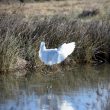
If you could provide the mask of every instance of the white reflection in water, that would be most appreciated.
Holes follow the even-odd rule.
[[[60,101],[58,96],[56,95],[50,94],[47,94],[40,96],[39,100],[41,101],[39,101],[40,103],[39,102],[40,110],[61,110],[59,108],[60,106],[59,101]]]
[[[65,100],[61,105],[61,110],[77,110],[73,108],[75,107],[73,107],[72,104]]]
[[[104,88],[103,92],[103,96],[98,96],[96,90],[95,90],[88,92],[88,90],[86,89],[83,91],[80,90],[80,92],[76,91],[78,92],[74,93],[76,92],[72,93],[66,93],[62,94],[62,93],[58,95],[56,93],[56,95],[52,93],[51,93],[40,95],[34,94],[36,93],[28,94],[28,96],[25,92],[24,94],[19,96],[20,97],[16,97],[16,98],[11,100],[7,100],[5,103],[0,105],[0,110],[102,110],[101,107],[102,107],[101,105],[106,103],[107,92]]]

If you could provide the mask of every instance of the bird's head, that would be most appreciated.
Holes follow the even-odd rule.
[[[42,41],[40,45],[40,49],[45,49],[45,42]]]

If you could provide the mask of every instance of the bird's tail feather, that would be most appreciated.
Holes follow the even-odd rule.
[[[67,44],[65,43],[58,48],[59,53],[61,53],[66,57],[72,53],[74,51],[75,47],[75,42],[72,42]]]

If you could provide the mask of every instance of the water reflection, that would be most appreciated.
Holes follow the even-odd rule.
[[[67,71],[63,71],[63,75],[55,75],[47,76],[43,76],[39,73],[34,73],[30,76],[26,77],[22,77],[8,76],[10,75],[4,76],[0,76],[0,110],[107,110],[109,98],[110,92],[110,82],[109,67],[110,66],[106,65],[105,66],[97,67],[84,66],[76,67],[74,69]]]

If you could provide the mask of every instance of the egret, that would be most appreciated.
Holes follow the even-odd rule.
[[[50,65],[52,65],[61,63],[63,61],[74,51],[75,47],[75,42],[67,43],[62,44],[59,48],[51,49],[47,49],[45,46],[45,42],[41,42],[39,52],[39,57],[42,62],[44,62],[44,64],[52,66]]]

